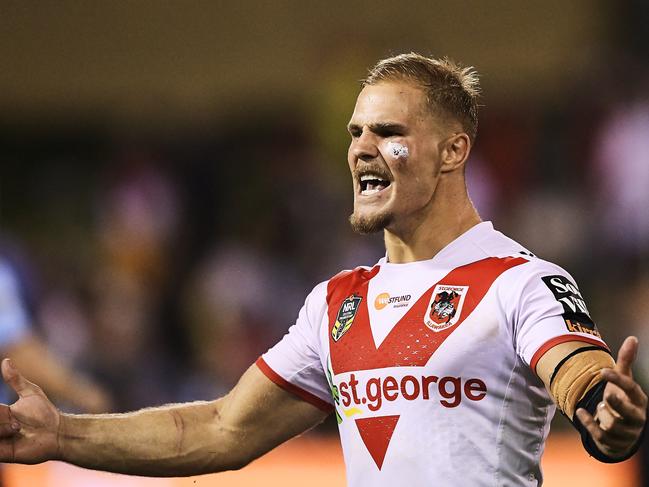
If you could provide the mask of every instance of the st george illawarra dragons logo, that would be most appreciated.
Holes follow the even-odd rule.
[[[351,295],[343,301],[338,312],[335,323],[331,331],[332,339],[337,342],[351,327],[362,300],[362,296]]]
[[[424,321],[425,325],[433,331],[438,332],[448,328],[454,325],[459,320],[463,303],[469,288],[464,286],[437,285],[432,294]]]

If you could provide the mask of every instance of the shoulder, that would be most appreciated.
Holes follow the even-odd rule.
[[[372,269],[364,266],[360,266],[354,269],[341,271],[330,278],[320,282],[314,286],[310,293],[306,297],[302,311],[306,313],[309,318],[314,318],[326,311],[327,305],[331,299],[332,293],[344,293],[346,289],[351,289],[350,284],[362,278],[368,272]]]
[[[525,260],[525,265],[513,267],[507,274],[508,277],[518,278],[522,276],[526,276],[530,277],[535,276],[556,274],[564,276],[572,280],[572,278],[568,272],[560,266],[552,262],[540,258],[525,246],[497,230],[492,229],[491,231],[485,232],[473,244],[480,249],[485,257],[493,257],[502,259],[513,258],[519,258]]]
[[[523,245],[499,231],[493,228],[490,222],[483,222],[484,227],[472,242],[475,247],[480,250],[483,256],[488,257],[497,257],[501,258],[514,257],[522,257],[532,259],[536,258],[533,252],[528,249]]]
[[[358,267],[354,269],[341,271],[330,278],[317,284],[311,291],[306,298],[302,311],[311,323],[317,323],[323,315],[327,313],[328,306],[331,301],[339,296],[347,297],[354,289],[354,284],[358,282],[370,268],[366,267]]]
[[[559,265],[536,257],[528,257],[526,263],[511,269],[505,274],[499,284],[497,292],[501,305],[510,315],[520,318],[524,316],[536,316],[557,315],[570,312],[579,312],[590,316],[584,299],[575,280],[572,275]]]
[[[378,264],[372,267],[360,266],[350,270],[345,270],[340,272],[327,281],[326,292],[326,302],[328,303],[345,298],[361,289],[365,285],[378,273],[380,266]]]
[[[503,300],[518,300],[530,293],[546,294],[558,299],[568,293],[581,298],[576,281],[568,271],[555,263],[539,258],[531,251],[521,244],[498,231],[494,230],[485,234],[474,244],[481,249],[485,257],[494,257],[500,259],[515,259],[522,264],[513,266],[503,273],[498,281],[498,293]]]
[[[329,279],[327,282],[329,287],[338,286],[344,283],[352,281],[355,282],[360,282],[370,279],[376,275],[380,267],[380,263],[378,263],[372,267],[366,266],[358,266],[353,269],[343,270]]]
[[[537,257],[532,255],[519,255],[519,257],[525,260],[524,264],[513,268],[505,275],[503,280],[505,284],[510,286],[515,284],[514,290],[518,288],[522,289],[528,284],[533,282],[544,283],[547,287],[560,285],[559,283],[569,284],[576,287],[576,282],[570,273],[565,269],[557,264]]]

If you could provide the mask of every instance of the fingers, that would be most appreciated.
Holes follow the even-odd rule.
[[[0,439],[13,436],[17,434],[21,430],[20,426],[17,422],[8,423],[0,424]]]
[[[638,418],[638,412],[634,412],[631,418],[623,417],[609,405],[603,401],[598,404],[594,417],[595,422],[597,423],[600,429],[607,433],[610,438],[624,438],[633,436],[635,430],[643,425],[643,421]]]
[[[615,368],[615,370],[625,375],[632,377],[632,365],[636,356],[638,348],[638,340],[634,335],[626,338],[619,350]]]
[[[21,428],[19,422],[14,419],[11,413],[9,406],[4,405],[0,405],[0,439],[5,437],[12,436],[19,432]]]
[[[10,359],[6,358],[5,357],[0,364],[0,370],[2,374],[3,379],[7,384],[8,382],[8,374],[10,374],[9,370],[10,367],[9,362],[10,364]]]
[[[15,368],[11,359],[4,359],[0,366],[4,381],[13,389],[20,398],[35,394],[39,394],[41,391],[39,387],[25,379],[16,368]]]
[[[632,447],[635,442],[636,433],[630,430],[626,427],[621,427],[618,421],[608,412],[603,408],[598,408],[597,413],[598,419],[597,420],[589,413],[585,409],[581,408],[576,411],[577,416],[583,426],[588,432],[591,437],[596,443],[601,451],[613,457],[622,457]]]
[[[594,416],[594,420],[602,430],[607,431],[614,427],[615,422],[618,416],[609,408],[605,402],[600,402],[597,406],[597,408]]]
[[[20,432],[21,427],[19,423],[15,422],[13,422],[9,424],[4,424],[0,426],[0,436],[4,437],[7,436],[12,436]]]
[[[631,451],[641,434],[646,421],[648,397],[633,379],[632,366],[638,352],[638,341],[636,337],[628,337],[620,348],[615,366],[611,369],[602,369],[601,375],[608,383],[604,391],[603,400],[598,405],[594,416],[581,407],[576,412],[576,416],[601,451],[612,458],[622,458]]]
[[[633,404],[629,401],[617,395],[612,395],[605,399],[605,404],[608,411],[618,420],[623,420],[624,422],[633,426],[639,426],[643,425],[646,419],[646,408],[642,408]]]
[[[624,391],[633,404],[642,408],[645,409],[647,405],[647,397],[641,388],[630,376],[619,373],[615,370],[611,369],[602,369],[601,373],[602,377],[610,383],[614,384]],[[605,396],[609,396],[610,392],[608,392],[609,386],[605,392]]]
[[[582,425],[588,432],[593,439],[600,436],[602,431],[595,419],[588,411],[582,408],[577,409],[576,414]]]

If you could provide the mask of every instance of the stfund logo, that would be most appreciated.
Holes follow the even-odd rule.
[[[412,296],[409,294],[398,296],[391,297],[389,293],[383,292],[376,296],[374,306],[376,310],[381,310],[390,305],[394,308],[408,306],[410,300]]]

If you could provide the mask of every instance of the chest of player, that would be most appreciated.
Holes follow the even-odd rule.
[[[354,394],[356,381],[380,380],[384,397],[430,396],[434,383],[443,398],[447,390],[463,389],[467,398],[480,396],[484,387],[483,373],[485,369],[494,370],[494,362],[500,361],[505,353],[512,351],[507,329],[503,324],[493,284],[502,273],[521,262],[517,259],[490,258],[452,269],[446,269],[423,264],[408,265],[404,268],[397,267],[362,269],[338,276],[329,283],[326,314],[321,327],[322,350],[326,351],[326,366],[330,376],[342,384],[341,394],[348,388],[352,402],[359,396]]]
[[[501,274],[523,260],[490,258],[452,269],[423,264],[409,265],[402,270],[394,267],[363,269],[337,276],[328,285],[326,316],[322,317],[320,335],[323,364],[329,383],[346,456],[350,462],[366,462],[369,457],[380,471],[396,427],[398,441],[404,441],[411,447],[407,450],[396,448],[396,453],[421,449],[430,452],[437,448],[430,438],[452,442],[458,431],[481,424],[485,416],[498,416],[498,406],[505,395],[510,373],[516,360],[511,337],[500,309],[496,281]]]

